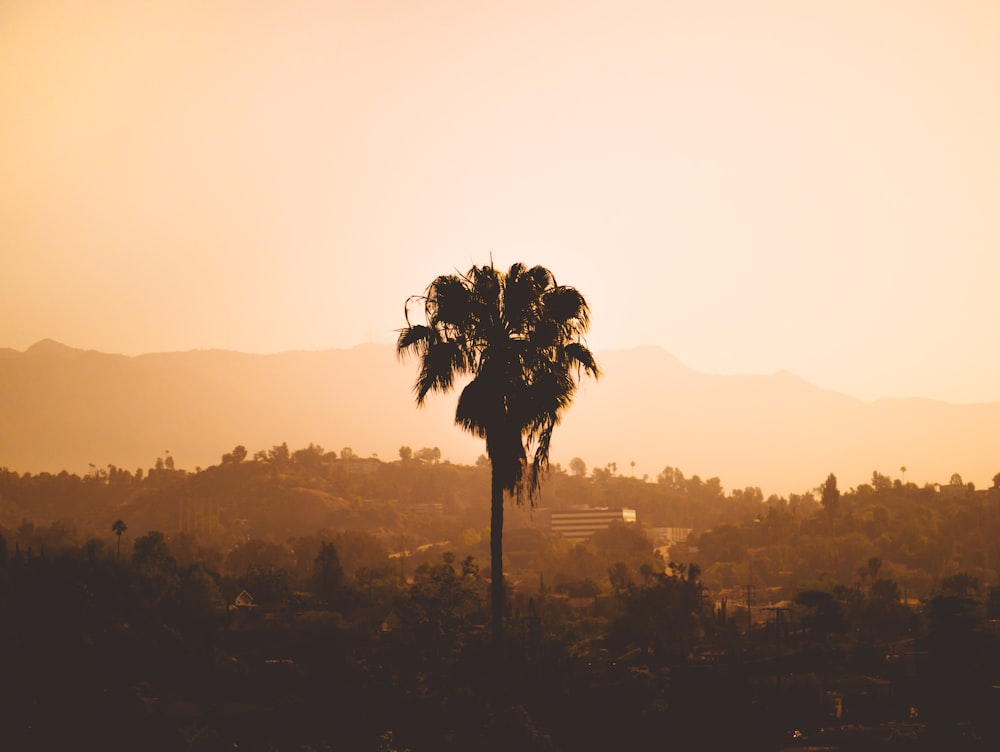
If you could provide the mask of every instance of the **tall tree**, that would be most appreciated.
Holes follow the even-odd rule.
[[[344,571],[336,547],[331,542],[323,542],[314,563],[313,584],[314,592],[330,607],[338,605],[344,584]]]
[[[506,599],[503,579],[502,534],[505,495],[534,502],[542,476],[548,466],[551,437],[562,411],[570,404],[580,377],[585,373],[598,377],[598,364],[581,339],[589,326],[589,305],[574,287],[558,285],[552,273],[544,267],[515,264],[505,273],[491,264],[473,267],[465,274],[439,275],[422,295],[411,298],[406,304],[406,327],[400,331],[396,349],[400,356],[411,354],[420,357],[420,368],[414,388],[418,405],[423,405],[430,391],[448,392],[459,377],[472,377],[459,396],[455,420],[460,427],[485,440],[491,467],[491,627],[495,644],[501,647]],[[410,322],[410,303],[422,302],[425,324]]]
[[[127,526],[123,520],[119,519],[112,524],[112,530],[117,537],[116,560],[120,560],[120,543],[122,534],[127,530]]]
[[[825,511],[832,520],[835,518],[839,510],[840,500],[840,492],[837,485],[837,477],[831,472],[825,482],[820,486],[821,498],[821,504]]]

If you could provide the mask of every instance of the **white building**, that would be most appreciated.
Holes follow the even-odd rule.
[[[588,508],[564,512],[551,512],[551,531],[559,533],[569,539],[577,541],[585,541],[595,532],[605,529],[615,522],[636,523],[636,510],[628,509]]]

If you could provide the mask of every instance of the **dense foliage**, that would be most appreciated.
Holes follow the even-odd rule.
[[[503,572],[511,593],[506,672],[499,683],[484,680],[489,599],[487,465],[453,466],[429,449],[402,448],[395,462],[282,445],[251,455],[239,446],[214,467],[190,472],[159,462],[147,472],[95,468],[88,476],[0,473],[0,657],[9,672],[0,697],[7,743],[20,750],[97,745],[105,749],[611,749],[669,737],[693,748],[780,749],[796,730],[812,743],[849,749],[873,748],[891,738],[899,749],[996,748],[995,686],[1000,678],[1000,591],[994,542],[1000,532],[1000,488],[977,490],[956,479],[922,489],[874,472],[871,483],[842,491],[831,474],[814,492],[765,499],[756,488],[725,492],[719,479],[688,478],[668,466],[654,482],[620,475],[615,467],[552,469],[540,507],[509,516]],[[549,532],[547,512],[582,505],[636,508],[639,524],[611,526],[578,545]],[[664,527],[691,529],[686,540],[666,548],[657,539]]]

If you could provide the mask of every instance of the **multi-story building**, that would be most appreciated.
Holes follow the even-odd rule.
[[[586,541],[593,533],[608,528],[613,522],[636,523],[636,510],[625,508],[618,509],[598,508],[586,508],[575,510],[551,513],[551,531],[560,533],[566,538],[577,541]]]

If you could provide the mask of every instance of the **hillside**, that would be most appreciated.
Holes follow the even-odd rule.
[[[463,434],[452,423],[454,396],[433,396],[423,410],[414,407],[411,390],[416,364],[398,362],[391,346],[365,345],[350,349],[255,355],[224,351],[198,351],[127,356],[80,350],[45,340],[23,352],[0,350],[0,464],[21,472],[56,471],[86,472],[90,464],[148,468],[169,450],[180,468],[217,465],[223,453],[242,443],[252,452],[286,441],[293,450],[313,442],[338,452],[347,445],[360,455],[395,459],[400,445],[440,447],[444,458],[471,464],[483,451],[482,443]],[[836,472],[845,488],[868,480],[873,470],[895,474],[905,465],[909,481],[946,482],[955,471],[982,487],[1000,468],[990,449],[990,428],[1000,420],[1000,404],[956,405],[919,399],[866,402],[818,388],[790,374],[723,376],[693,372],[660,348],[644,347],[598,354],[605,375],[597,382],[586,382],[555,435],[552,459],[565,465],[576,455],[593,468],[615,463],[620,474],[655,477],[667,465],[704,477],[719,476],[726,487],[760,486],[768,493],[800,492],[818,485],[829,472]]]

